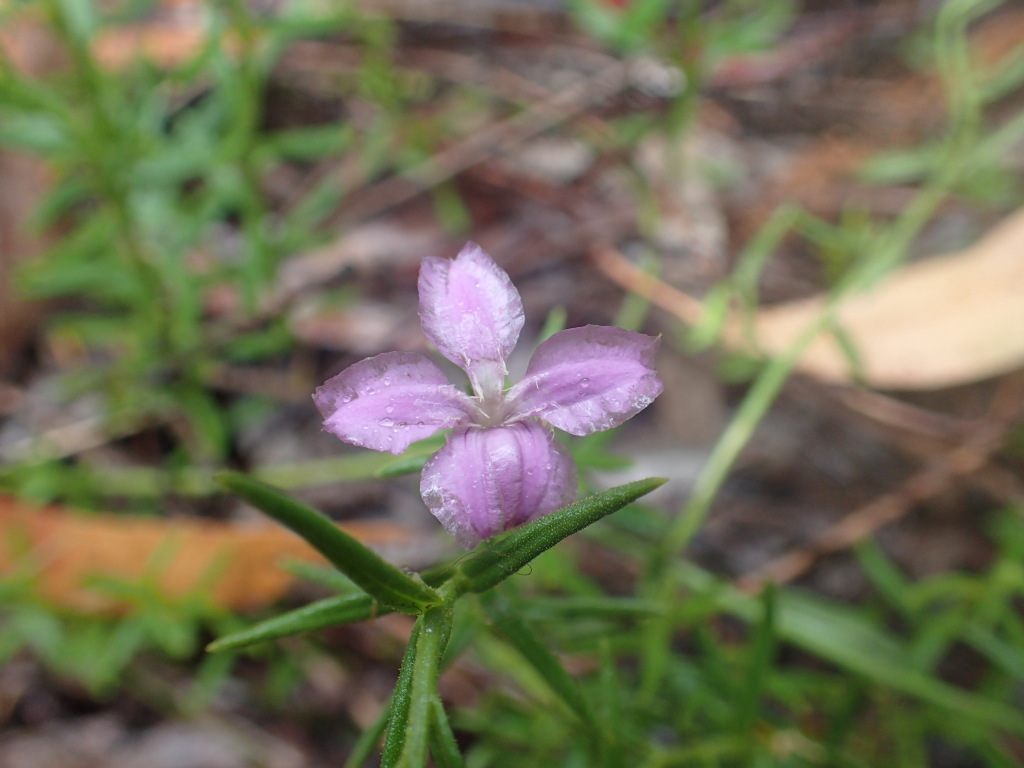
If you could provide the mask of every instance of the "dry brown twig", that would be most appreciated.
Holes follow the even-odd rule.
[[[677,289],[654,276],[644,272],[630,262],[615,249],[605,244],[595,244],[590,250],[590,256],[596,267],[614,282],[629,292],[643,297],[688,325],[697,325],[704,311],[703,304],[698,300]]]

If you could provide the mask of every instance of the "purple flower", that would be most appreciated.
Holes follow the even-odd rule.
[[[589,326],[560,331],[539,345],[521,382],[505,389],[506,361],[515,346],[524,322],[522,300],[507,274],[476,244],[468,243],[454,260],[426,258],[419,274],[420,317],[424,333],[440,352],[468,374],[475,396],[466,395],[448,382],[442,371],[426,357],[415,353],[389,352],[357,362],[318,388],[313,398],[324,419],[324,428],[347,443],[396,454],[443,428],[454,428],[444,447],[427,461],[421,476],[421,495],[429,509],[462,546],[469,548],[504,531],[549,513],[571,502],[576,492],[576,469],[572,459],[541,420],[577,436],[616,427],[651,403],[664,389],[652,366],[659,339],[613,327]]]

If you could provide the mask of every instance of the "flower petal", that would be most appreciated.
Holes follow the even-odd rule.
[[[324,428],[346,442],[371,449],[399,454],[415,441],[428,437],[441,428],[456,426],[466,420],[470,399],[449,383],[441,370],[424,356],[405,352],[388,352],[357,362],[323,384],[314,392],[314,401],[324,418]]]
[[[569,454],[554,438],[551,430],[536,422],[521,422],[512,425],[482,429],[475,427],[457,429],[450,436],[445,446],[425,464],[421,478],[421,494],[429,509],[462,546],[470,548],[500,533],[554,511],[571,502],[576,492],[576,468]]]
[[[466,370],[478,394],[485,396],[501,393],[506,373],[505,361],[517,342],[524,320],[522,301],[508,275],[476,244],[468,243],[454,260],[428,258],[423,261],[419,276],[420,316],[424,333],[445,357]]]
[[[529,364],[525,377],[509,391],[508,398],[515,404],[510,419],[539,416],[558,428],[575,435],[584,435],[618,426],[650,404],[664,389],[653,367],[653,361],[660,339],[614,327],[588,326],[560,331],[539,345]]]

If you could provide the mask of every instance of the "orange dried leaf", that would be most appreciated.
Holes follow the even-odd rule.
[[[128,607],[122,602],[89,584],[99,578],[131,582],[151,578],[167,598],[180,598],[208,586],[214,604],[235,610],[254,609],[280,599],[295,580],[280,564],[288,559],[323,563],[321,556],[294,534],[270,524],[251,525],[187,518],[146,518],[107,514],[85,514],[58,507],[38,507],[0,497],[0,575],[28,568],[33,575],[39,594],[57,606],[89,612],[110,612]],[[408,545],[412,535],[408,530],[387,522],[354,522],[340,527],[370,546]]]

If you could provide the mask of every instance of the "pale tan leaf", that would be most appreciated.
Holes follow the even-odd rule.
[[[927,259],[904,266],[868,292],[849,297],[839,309],[839,325],[852,344],[862,365],[865,384],[882,389],[927,390],[959,385],[1004,373],[1024,365],[1024,209],[1002,222],[975,245],[959,253]],[[820,311],[826,299],[822,297],[763,309],[758,314],[755,325],[758,344],[768,354],[780,353],[789,346]],[[822,336],[814,341],[800,362],[801,371],[829,381],[851,381],[851,363],[834,337]]]
[[[848,297],[839,309],[839,327],[856,352],[865,385],[881,389],[932,390],[972,382],[1024,367],[1024,208],[1008,218],[966,251],[911,263],[882,280],[873,290]],[[746,354],[779,355],[788,349],[820,313],[829,297],[823,296],[762,309],[753,318],[751,334],[739,316],[728,317],[721,339],[723,347]],[[701,302],[653,276],[644,273],[611,248],[597,246],[590,252],[597,267],[622,287],[645,297],[691,326],[700,322],[704,309]],[[855,379],[853,365],[834,334],[819,335],[797,365],[801,372],[832,382],[849,383]]]

